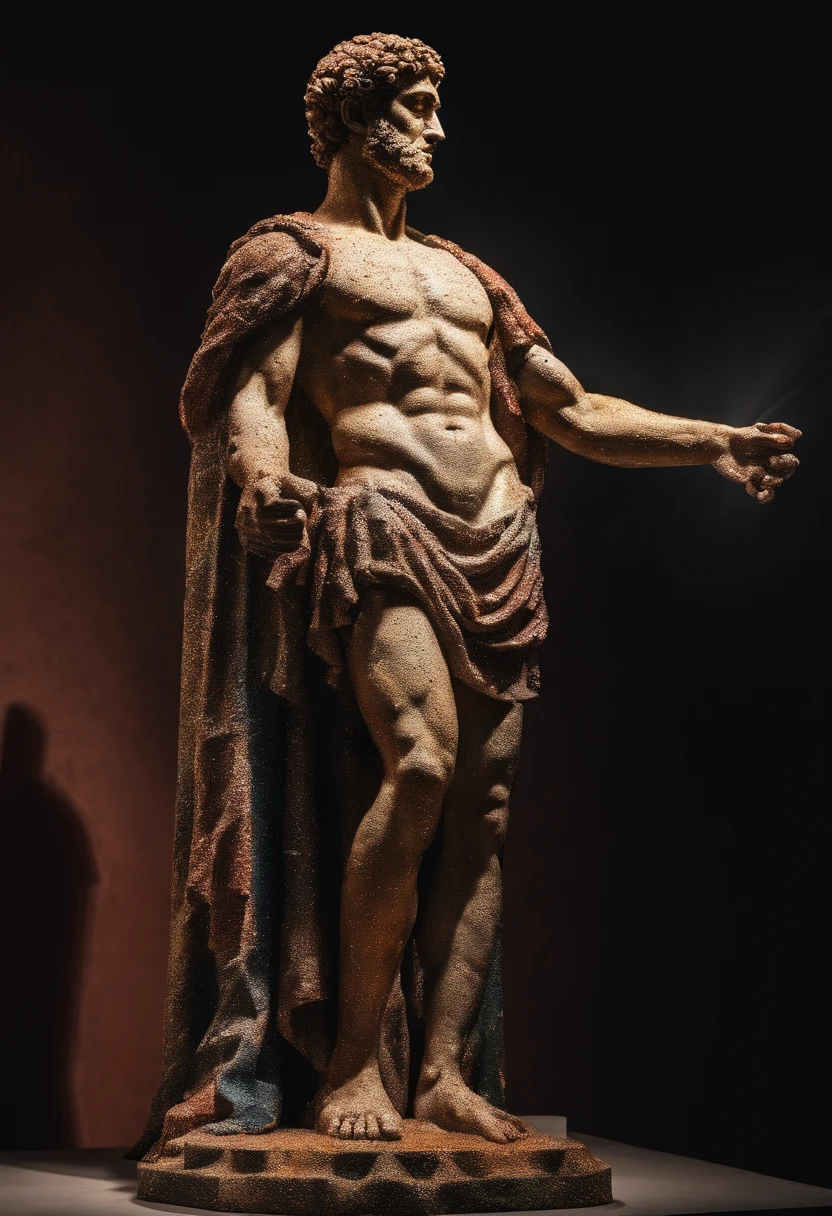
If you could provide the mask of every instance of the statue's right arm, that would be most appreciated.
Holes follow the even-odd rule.
[[[298,546],[302,538],[308,513],[319,490],[314,483],[293,475],[289,468],[289,447],[285,418],[301,348],[302,320],[298,319],[291,323],[271,330],[254,347],[241,368],[228,412],[227,429],[228,441],[226,465],[228,474],[243,490],[235,524],[243,546],[255,555],[269,558]]]

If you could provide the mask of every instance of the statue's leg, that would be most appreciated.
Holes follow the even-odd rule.
[[[361,710],[384,764],[384,776],[378,796],[357,829],[345,867],[341,900],[339,1018],[337,1043],[329,1069],[317,1124],[319,1131],[344,1138],[399,1138],[402,1125],[382,1084],[378,1062],[379,1026],[416,914],[418,873],[423,853],[433,837],[455,766],[457,738],[456,706],[451,679],[432,625],[421,608],[399,596],[373,591],[363,603],[348,647],[349,670]]]
[[[466,1039],[477,1017],[493,955],[502,907],[500,854],[507,826],[509,796],[516,770],[522,727],[522,705],[493,700],[456,684],[459,728],[458,756],[454,779],[446,795],[441,845],[436,874],[420,911],[417,942],[425,973],[425,1049],[415,1104],[415,1115],[449,1129],[477,1133],[497,1142],[515,1141],[524,1131],[524,1124],[485,1102],[465,1085],[461,1073],[461,1058]]]

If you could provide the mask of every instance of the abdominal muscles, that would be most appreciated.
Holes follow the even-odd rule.
[[[446,402],[444,408],[405,413],[399,405],[388,402],[373,402],[340,411],[332,426],[332,437],[339,468],[338,485],[357,482],[377,486],[398,486],[410,493],[422,494],[441,509],[457,514],[471,522],[482,522],[512,508],[524,496],[510,450],[495,431],[489,413],[457,412],[453,402]]]
[[[471,335],[460,351],[458,331],[451,351],[445,343],[420,344],[419,351],[399,349],[389,361],[355,342],[324,367],[319,363],[308,389],[328,420],[339,468],[338,484],[357,483],[400,488],[411,494],[423,495],[436,506],[475,523],[484,523],[514,508],[525,495],[509,448],[497,433],[490,416],[490,377],[485,346]]]

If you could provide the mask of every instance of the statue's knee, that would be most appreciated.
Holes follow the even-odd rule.
[[[487,799],[489,811],[498,811],[503,808],[507,808],[510,796],[510,787],[504,782],[493,782],[488,790]]]
[[[450,748],[435,741],[424,740],[416,742],[399,760],[396,766],[395,778],[398,784],[414,795],[421,795],[429,799],[438,799],[440,804],[450,784],[454,772],[455,756]]]
[[[454,757],[447,749],[417,743],[400,759],[391,775],[397,796],[395,813],[400,850],[418,860],[433,839],[441,815],[444,797],[453,775]]]
[[[496,784],[489,789],[487,808],[482,817],[482,828],[484,840],[489,848],[498,850],[503,847],[508,827],[509,809],[508,805],[510,790],[505,784]]]

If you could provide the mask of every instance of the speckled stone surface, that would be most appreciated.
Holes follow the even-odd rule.
[[[694,1213],[813,1211],[832,1214],[832,1190],[615,1142],[588,1135],[580,1135],[595,1154],[612,1164],[614,1185],[614,1205],[596,1210],[615,1212],[617,1216],[689,1216]],[[136,1216],[138,1212],[198,1213],[194,1207],[162,1205],[136,1200],[136,1162],[123,1159],[124,1148],[0,1153],[0,1213],[16,1216]],[[550,1116],[528,1116],[526,1120],[540,1131],[560,1138],[565,1120]]]
[[[550,1137],[535,1131],[527,1138],[510,1144],[495,1144],[473,1135],[443,1132],[430,1124],[407,1120],[401,1141],[340,1141],[309,1131],[291,1129],[258,1135],[219,1137],[196,1131],[166,1146],[176,1153],[138,1166],[138,1199],[229,1212],[279,1213],[283,1216],[418,1216],[436,1213],[473,1213],[542,1210],[594,1206],[611,1202],[611,1169],[578,1141]]]

